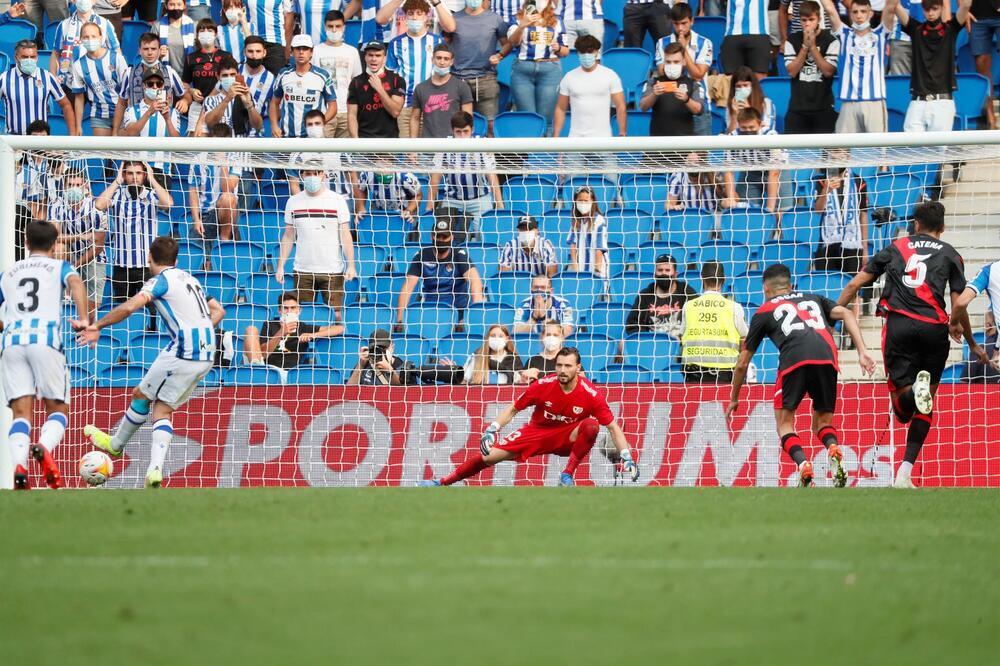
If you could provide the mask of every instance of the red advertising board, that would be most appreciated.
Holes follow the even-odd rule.
[[[418,480],[446,475],[467,456],[476,454],[480,432],[514,397],[518,387],[390,387],[290,386],[225,388],[203,392],[174,416],[175,439],[167,461],[167,487],[415,485]],[[782,452],[775,432],[769,385],[746,389],[740,411],[731,423],[723,416],[729,388],[658,384],[604,387],[641,466],[640,484],[690,486],[784,486],[794,479],[794,466]],[[990,417],[1000,408],[1000,391],[984,385],[942,386],[937,401],[934,426],[914,473],[917,483],[927,486],[1000,486],[1000,425]],[[837,420],[852,486],[887,486],[904,450],[905,426],[889,423],[886,388],[879,384],[847,384],[841,387]],[[126,406],[131,392],[124,390],[79,391],[74,397],[70,431],[56,455],[71,486],[80,484],[72,467],[86,449],[81,430],[88,421],[110,430]],[[563,461],[540,459],[523,464],[504,463],[469,481],[470,485],[550,484],[556,482]],[[148,455],[148,426],[130,444],[109,487],[141,487]],[[577,473],[579,484],[612,484],[612,467],[596,451]],[[815,438],[804,437],[821,483],[826,482],[826,456]],[[805,404],[798,425],[803,436],[810,430]]]

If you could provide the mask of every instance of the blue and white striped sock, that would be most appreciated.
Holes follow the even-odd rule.
[[[62,440],[68,425],[67,416],[59,412],[54,412],[48,416],[41,429],[39,439],[39,443],[47,449],[51,454]]]
[[[19,466],[27,467],[29,446],[30,442],[31,426],[30,421],[22,418],[16,418],[9,429],[8,438],[11,448],[11,453],[14,466]]]
[[[172,424],[170,419],[165,418],[157,420],[153,424],[153,428],[151,450],[151,456],[148,471],[158,467],[162,471],[164,467],[165,458],[171,442],[173,434]]]

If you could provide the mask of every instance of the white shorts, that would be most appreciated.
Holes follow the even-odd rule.
[[[161,402],[175,409],[180,408],[188,399],[203,377],[208,373],[212,366],[212,361],[192,361],[178,358],[171,352],[161,352],[139,384],[140,391],[152,401]]]
[[[0,356],[0,364],[2,368],[4,393],[8,402],[21,397],[32,396],[69,403],[70,399],[69,375],[63,353],[45,345],[37,344],[13,345],[5,349]]]

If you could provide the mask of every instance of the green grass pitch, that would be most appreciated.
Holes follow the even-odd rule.
[[[277,664],[328,663],[759,664],[996,664],[1000,648],[1000,497],[996,491],[874,491],[722,489],[453,488],[334,490],[283,489],[42,492],[4,493],[0,505],[0,664]]]

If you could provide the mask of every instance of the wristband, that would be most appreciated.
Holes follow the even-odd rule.
[[[629,449],[626,449],[618,453],[622,461],[632,462],[632,458],[631,453]]]
[[[501,430],[501,426],[494,420],[487,428],[486,432],[491,432],[496,433]]]

